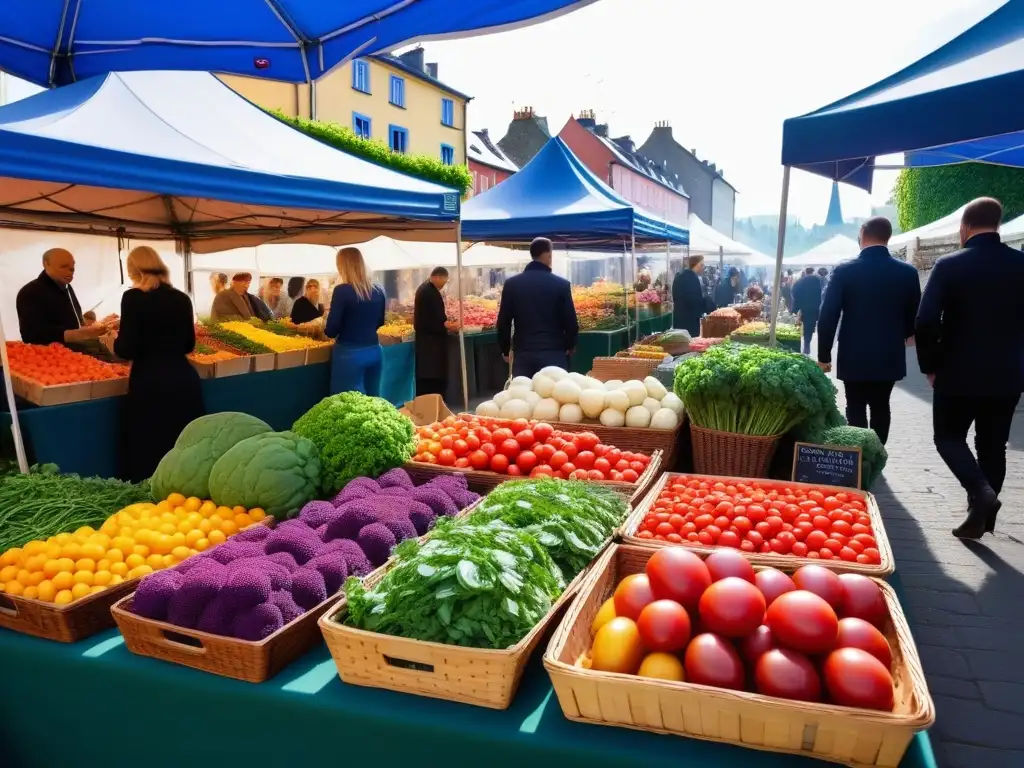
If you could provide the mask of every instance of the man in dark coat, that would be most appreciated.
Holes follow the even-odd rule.
[[[799,314],[803,328],[803,339],[802,350],[805,355],[811,355],[811,342],[819,316],[822,297],[822,284],[820,278],[816,275],[813,267],[807,267],[803,275],[797,280],[792,289],[793,303],[793,311]]]
[[[704,294],[700,276],[704,271],[704,256],[689,256],[688,261],[688,269],[682,270],[675,276],[672,285],[673,315],[673,327],[686,330],[694,339],[700,335],[700,320],[706,310]]]
[[[728,271],[727,277],[722,280],[716,287],[715,292],[715,303],[717,307],[728,307],[733,303],[737,295],[742,294],[743,290],[741,277],[738,269],[734,267]]]
[[[555,275],[551,272],[552,244],[548,238],[536,238],[530,245],[531,262],[521,274],[513,276],[506,281],[502,294],[497,321],[498,346],[507,362],[514,351],[513,375],[531,377],[544,367],[553,366],[569,369],[569,358],[577,343],[579,328],[569,281]]]
[[[442,292],[448,280],[450,273],[443,267],[435,267],[429,278],[415,292],[413,321],[415,338],[416,395],[436,394],[444,396],[448,387],[448,331],[446,325],[447,317]]]
[[[968,494],[968,517],[953,533],[960,538],[977,539],[994,528],[1001,503],[998,498],[1006,473],[1006,452],[1013,416],[1024,387],[1024,333],[1017,301],[992,299],[993,279],[1007,296],[1019,297],[1024,289],[1024,254],[1002,243],[998,231],[1003,215],[1002,205],[993,198],[978,198],[965,207],[960,226],[961,250],[937,260],[927,282],[918,312],[915,337],[920,368],[934,388],[933,407],[934,441],[939,454]],[[975,427],[976,459],[965,442],[972,422]]]
[[[21,338],[25,343],[43,345],[54,343],[73,345],[82,345],[99,338],[109,331],[105,324],[86,324],[83,320],[82,310],[71,283],[75,273],[75,259],[70,252],[62,248],[54,248],[46,251],[43,256],[43,270],[38,277],[22,287],[17,294],[16,303]]]
[[[874,429],[883,444],[887,442],[891,422],[890,399],[895,383],[906,377],[906,342],[914,333],[914,325],[920,299],[920,283],[916,268],[892,257],[886,246],[893,232],[890,222],[882,216],[868,219],[861,227],[859,241],[862,249],[858,257],[836,267],[827,285],[818,323],[818,361],[824,370],[831,369],[833,343],[838,329],[838,377],[845,385],[847,420],[851,426]]]

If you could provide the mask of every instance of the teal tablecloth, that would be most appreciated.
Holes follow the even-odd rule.
[[[592,370],[594,358],[614,356],[617,352],[625,349],[629,346],[626,329],[622,328],[617,330],[607,331],[584,331],[579,334],[576,350],[571,360],[571,368],[573,372],[587,374]]]
[[[624,729],[572,723],[563,717],[537,654],[510,709],[498,711],[341,683],[325,647],[317,648],[266,683],[257,686],[130,654],[114,629],[75,645],[64,645],[0,630],[0,647],[5,695],[0,696],[0,764],[6,768],[201,768],[283,766],[444,766],[448,768],[611,768],[669,766],[712,768],[826,768],[831,763]],[[926,735],[915,739],[900,768],[937,768]]]

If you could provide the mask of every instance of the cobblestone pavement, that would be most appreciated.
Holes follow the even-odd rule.
[[[1024,768],[1024,515],[1024,407],[1018,409],[1010,439],[1007,476],[996,536],[987,535],[978,543],[962,543],[949,532],[965,516],[965,494],[934,450],[931,427],[931,388],[918,371],[914,349],[908,349],[908,378],[898,385],[892,396],[893,425],[888,447],[889,461],[882,477],[873,489],[880,505],[904,590],[904,599],[938,715],[930,734],[940,768]]]

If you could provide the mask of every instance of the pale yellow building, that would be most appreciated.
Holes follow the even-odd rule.
[[[309,86],[236,76],[221,76],[223,81],[247,99],[267,109],[279,109],[287,115],[337,123],[349,127],[358,134],[385,142],[395,151],[432,156],[450,164],[465,164],[467,155],[466,110],[470,97],[447,86],[437,78],[437,64],[425,63],[423,48],[416,48],[399,56],[374,55],[356,59],[340,67],[318,81],[311,98]]]

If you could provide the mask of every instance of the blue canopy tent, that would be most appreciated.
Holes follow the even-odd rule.
[[[689,230],[670,223],[631,204],[591,172],[575,155],[560,137],[550,139],[535,157],[517,173],[497,186],[469,200],[462,210],[462,235],[467,240],[516,245],[529,244],[536,236],[545,236],[558,243],[594,249],[614,249],[630,247],[635,273],[635,251],[637,246],[665,245],[667,259],[669,243],[689,244]]]
[[[504,30],[551,18],[584,7],[595,0],[348,0],[339,3],[314,0],[180,0],[170,3],[113,0],[8,0],[0,5],[0,69],[44,87],[63,85],[107,72],[170,69],[227,73],[309,84],[352,57],[384,52],[418,40],[445,39]]]
[[[797,168],[870,191],[876,156],[907,152],[909,164],[918,166],[977,160],[1016,165],[1024,159],[1020,149],[1024,127],[1024,104],[1016,96],[1024,86],[1024,0],[1009,0],[992,14],[927,56],[878,83],[816,111],[784,121],[782,159],[784,170],[775,284],[780,281],[791,168]],[[778,298],[773,298],[772,329],[773,337]]]
[[[210,252],[271,242],[316,243],[334,245],[362,242],[383,233],[397,239],[456,242],[460,200],[455,190],[409,177],[336,150],[300,133],[240,97],[211,74],[195,72],[131,72],[101,76],[0,107],[0,228],[101,235],[150,240],[174,240],[184,253],[187,281],[191,289],[191,251]],[[0,349],[20,460],[24,459],[1,328]]]

